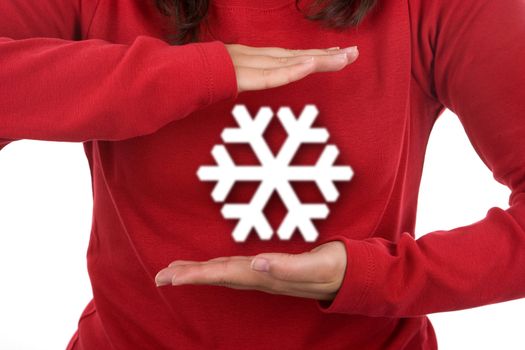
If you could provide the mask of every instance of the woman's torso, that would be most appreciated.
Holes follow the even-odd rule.
[[[220,256],[253,255],[262,252],[301,252],[315,248],[316,242],[307,242],[297,230],[289,240],[281,240],[275,235],[269,240],[261,240],[253,229],[244,242],[233,241],[231,234],[237,221],[224,219],[221,214],[221,203],[214,202],[211,196],[215,183],[199,181],[197,171],[201,165],[216,165],[211,153],[214,145],[222,143],[221,134],[224,128],[237,126],[231,112],[235,105],[244,105],[253,118],[262,106],[269,106],[275,114],[283,106],[290,107],[297,118],[308,103],[316,106],[318,114],[314,125],[326,128],[330,135],[328,143],[337,145],[340,153],[335,164],[351,166],[354,174],[351,181],[336,183],[340,194],[336,202],[327,204],[330,211],[326,220],[314,220],[320,239],[341,233],[353,239],[380,236],[394,241],[401,231],[414,231],[417,194],[427,139],[433,124],[430,103],[414,81],[411,72],[411,30],[409,12],[404,1],[381,2],[381,10],[368,17],[359,28],[340,31],[320,27],[319,23],[306,20],[294,7],[294,1],[273,0],[228,2],[221,0],[221,4],[210,6],[208,31],[204,25],[201,41],[221,40],[226,43],[294,48],[314,48],[359,45],[359,60],[340,71],[317,73],[286,86],[262,91],[244,92],[234,101],[224,101],[195,112],[149,135],[116,142],[98,141],[84,143],[93,176],[94,206],[93,225],[87,257],[94,298],[83,313],[74,345],[79,349],[104,348],[127,349],[275,349],[434,349],[436,345],[432,327],[425,316],[414,318],[367,317],[362,315],[323,313],[317,309],[315,300],[214,286],[194,285],[155,287],[154,274],[173,260],[205,260]],[[151,1],[100,1],[86,39],[97,38],[129,45],[138,34],[162,37],[161,18]],[[229,145],[232,156],[238,163],[253,164],[255,157],[247,145]],[[306,145],[299,150],[296,163],[313,164],[323,147],[319,145]],[[254,184],[239,184],[233,188],[228,201],[247,201],[255,189]],[[296,184],[294,188],[303,201],[318,201],[321,197],[317,188],[310,184]],[[276,223],[286,210],[275,193],[264,211]],[[271,145],[278,146],[285,135],[276,122],[266,138]]]

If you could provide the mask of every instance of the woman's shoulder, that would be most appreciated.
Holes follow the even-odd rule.
[[[445,82],[450,78],[454,78],[455,73],[468,71],[468,65],[486,55],[487,50],[498,47],[510,47],[512,42],[520,43],[520,36],[525,27],[525,1],[519,0],[407,0],[410,21],[412,50],[412,75],[425,90],[429,94],[437,99],[445,97],[439,95],[439,84]]]
[[[503,70],[518,71],[522,69],[522,62],[525,57],[525,47],[523,39],[525,35],[525,2],[521,0],[408,0],[411,26],[413,76],[425,84],[429,92],[447,107],[456,112],[460,112],[459,104],[466,104],[458,98],[473,88],[491,90],[493,81],[480,81],[484,77],[493,76],[492,80],[501,78]],[[519,77],[512,74],[505,74],[510,81]]]

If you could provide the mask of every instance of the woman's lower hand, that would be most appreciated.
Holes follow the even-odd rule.
[[[222,286],[237,289],[248,289],[257,290],[273,294],[278,294],[323,300],[332,300],[341,286],[346,268],[346,249],[342,241],[331,241],[316,247],[310,251],[298,254],[278,253],[262,253],[255,256],[242,256],[220,257],[201,262],[197,261],[179,260],[174,261],[156,275],[155,280],[157,286],[169,285],[200,284]]]
[[[357,59],[358,51],[356,46],[340,49],[315,49],[295,50],[276,47],[256,47],[239,44],[225,44],[235,68],[239,93],[243,91],[267,89],[287,84],[300,79],[312,73],[319,72],[336,71],[340,70]]]

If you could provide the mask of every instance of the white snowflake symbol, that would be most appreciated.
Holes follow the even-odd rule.
[[[274,190],[278,193],[288,211],[277,231],[278,238],[288,241],[297,227],[306,241],[312,242],[317,239],[318,233],[311,219],[325,219],[330,211],[325,203],[301,203],[289,181],[314,181],[327,202],[335,202],[340,194],[334,184],[335,181],[348,181],[354,176],[351,166],[335,166],[334,162],[339,154],[338,146],[330,144],[325,147],[315,165],[289,165],[302,143],[326,143],[329,136],[326,128],[311,127],[319,111],[314,104],[306,104],[299,118],[296,118],[289,107],[280,107],[277,115],[288,136],[275,157],[265,140],[263,135],[273,116],[272,108],[265,106],[260,108],[255,118],[252,118],[244,105],[238,104],[231,110],[239,128],[224,128],[221,137],[224,143],[248,143],[259,160],[260,165],[236,165],[233,161],[224,145],[215,145],[211,152],[217,164],[216,166],[201,166],[196,173],[200,181],[218,181],[211,194],[215,202],[223,202],[236,182],[241,181],[260,181],[257,190],[249,203],[224,204],[221,211],[224,218],[239,220],[232,234],[235,241],[240,242],[244,241],[253,227],[261,240],[270,240],[274,231],[265,216],[263,210]]]

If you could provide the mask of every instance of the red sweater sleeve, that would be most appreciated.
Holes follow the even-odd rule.
[[[342,285],[333,301],[315,301],[319,310],[326,313],[342,313],[386,317],[413,317],[433,313],[471,308],[525,297],[525,35],[525,2],[521,0],[456,0],[450,1],[412,0],[411,16],[418,16],[419,45],[431,45],[420,53],[432,55],[422,59],[434,67],[428,74],[433,82],[429,93],[458,116],[475,150],[496,180],[510,188],[509,208],[505,210],[498,207],[491,207],[484,218],[472,224],[448,230],[438,230],[425,234],[416,240],[409,232],[402,232],[396,242],[376,237],[360,240],[349,239],[343,233],[320,243],[338,239],[345,243],[347,254],[347,267]]]
[[[81,40],[95,9],[95,1],[65,0],[34,1],[30,0],[0,1],[0,148],[10,141],[20,139],[80,142],[91,140],[119,140],[152,133],[169,122],[182,118],[194,111],[220,100],[237,97],[237,85],[234,66],[224,44],[218,41],[172,46],[160,39],[143,35],[137,36],[130,45],[112,43],[99,39]]]

